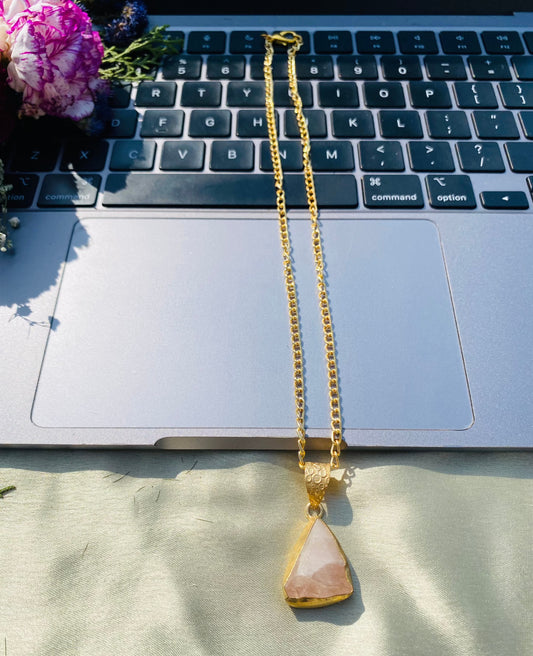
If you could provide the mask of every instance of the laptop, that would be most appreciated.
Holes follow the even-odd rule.
[[[112,120],[103,140],[44,139],[43,131],[17,138],[9,156],[10,212],[21,219],[14,255],[0,257],[1,367],[0,445],[7,446],[293,449],[295,444],[291,347],[273,181],[264,110],[263,33],[291,29],[304,36],[297,71],[309,129],[337,351],[345,443],[348,448],[529,448],[533,447],[532,356],[533,308],[533,2],[443,1],[409,3],[400,17],[395,3],[336,3],[312,16],[306,3],[273,1],[258,7],[225,6],[206,0],[201,15],[172,14],[171,2],[149,2],[152,25],[163,24],[183,37],[183,52],[163,62],[153,80],[124,87],[115,94]],[[330,444],[327,384],[299,147],[282,55],[274,60],[275,92],[303,339],[309,444],[317,449]]]

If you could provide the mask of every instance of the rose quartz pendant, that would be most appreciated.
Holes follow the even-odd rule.
[[[329,527],[318,517],[309,518],[308,524],[294,548],[293,557],[286,574],[283,585],[285,598],[288,604],[294,607],[305,607],[310,608],[327,606],[347,599],[353,592],[353,586],[349,566],[343,550]]]

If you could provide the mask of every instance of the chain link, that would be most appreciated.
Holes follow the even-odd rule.
[[[298,305],[293,271],[283,175],[276,124],[272,64],[275,43],[287,47],[289,88],[301,140],[305,187],[310,218],[318,297],[321,316],[327,368],[331,427],[331,469],[338,469],[342,442],[342,425],[335,343],[326,282],[324,261],[313,172],[311,162],[311,145],[302,102],[298,89],[295,58],[304,40],[296,32],[286,31],[271,35],[265,34],[265,51],[264,68],[266,116],[276,193],[276,197],[290,325],[292,346],[294,385],[299,466],[305,468],[306,443],[305,422],[305,393],[303,371],[303,356]]]

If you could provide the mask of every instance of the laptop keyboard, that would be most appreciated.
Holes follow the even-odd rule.
[[[305,44],[297,58],[297,74],[310,132],[318,201],[321,208],[528,210],[533,190],[533,32],[501,31],[338,31],[302,32]],[[264,45],[261,31],[193,31],[184,35],[184,53],[164,61],[153,80],[121,87],[114,92],[112,115],[105,138],[93,139],[18,134],[6,181],[14,185],[9,200],[11,208],[132,207],[275,207],[275,198],[264,105],[263,60]],[[284,166],[289,207],[306,207],[299,136],[289,96],[285,56],[276,54],[273,66],[280,148]]]

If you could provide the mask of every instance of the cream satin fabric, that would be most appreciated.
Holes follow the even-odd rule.
[[[304,656],[526,656],[533,653],[532,539],[533,535],[533,453],[344,453],[345,479],[328,494],[328,521],[352,564],[356,593],[341,605],[315,610],[293,610],[284,604],[280,585],[288,553],[304,524],[305,491],[295,454],[255,452],[134,452],[18,451],[0,452],[0,488],[12,483],[18,488],[0,500],[0,656]]]

